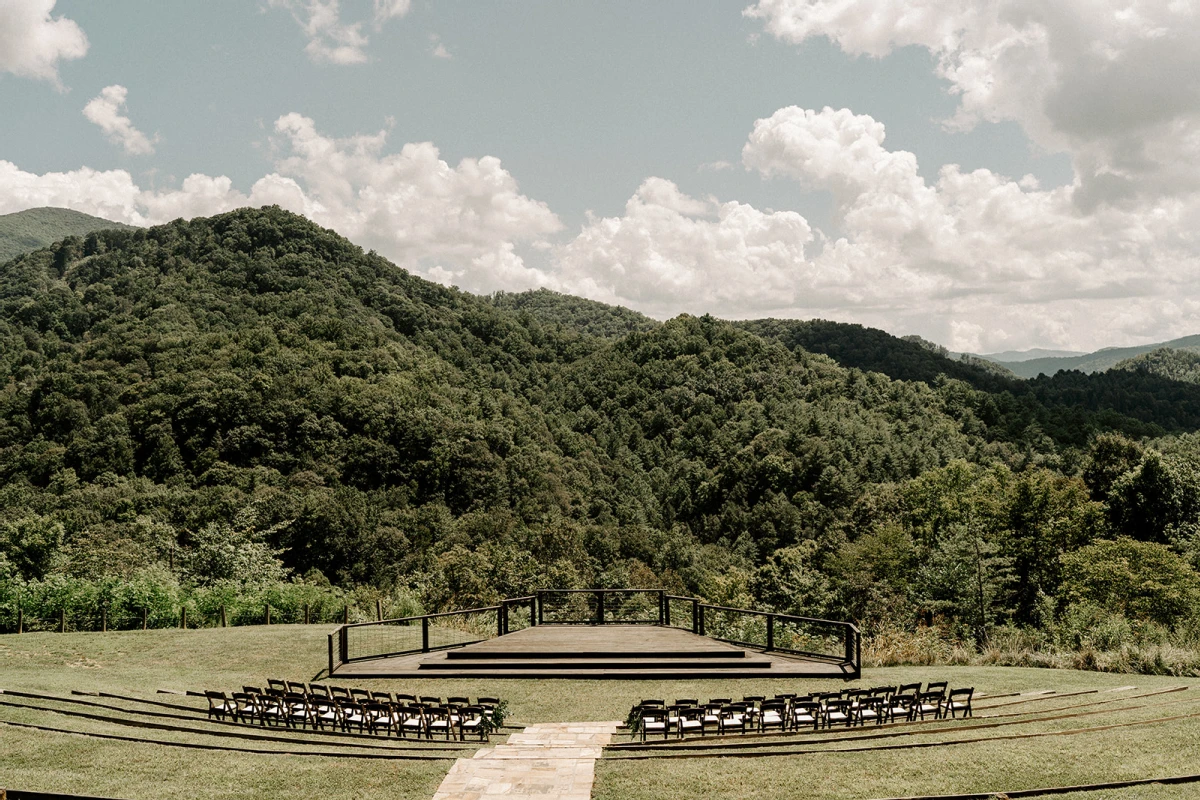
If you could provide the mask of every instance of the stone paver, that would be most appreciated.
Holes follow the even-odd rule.
[[[527,800],[588,800],[591,796],[595,762],[617,728],[618,722],[593,723],[550,723],[533,725],[509,737],[506,743],[480,750],[471,759],[458,759],[442,782],[433,800],[487,800],[500,797],[521,797]]]

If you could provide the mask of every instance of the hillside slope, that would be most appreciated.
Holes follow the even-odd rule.
[[[82,236],[97,230],[129,228],[129,226],[68,209],[43,207],[0,216],[0,265],[19,255],[33,251],[70,236]]]

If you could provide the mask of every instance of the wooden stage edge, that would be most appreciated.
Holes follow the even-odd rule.
[[[675,628],[641,625],[563,625],[545,624],[455,649],[348,662],[335,668],[334,676],[348,678],[555,679],[662,680],[733,678],[819,678],[848,679],[853,677],[853,666],[834,658],[820,659],[744,648]]]

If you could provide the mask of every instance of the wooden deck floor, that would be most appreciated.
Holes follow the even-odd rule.
[[[398,678],[481,677],[494,678],[665,679],[736,677],[845,677],[852,668],[833,659],[814,659],[745,649],[680,629],[646,625],[552,625],[546,624],[455,649],[352,662],[338,667],[336,675],[350,677]]]

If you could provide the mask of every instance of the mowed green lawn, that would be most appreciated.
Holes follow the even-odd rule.
[[[808,753],[774,757],[617,761],[618,751],[597,765],[596,798],[740,798],[763,797],[872,798],[912,794],[1020,788],[1200,772],[1200,717],[1171,722],[1078,735],[863,753]],[[430,798],[452,761],[404,762],[199,751],[95,739],[0,725],[0,786],[125,798]],[[274,677],[311,681],[325,668],[327,626],[273,626],[206,630],[0,636],[0,689],[66,694],[75,689],[153,697],[156,689],[235,689]],[[621,720],[637,700],[805,692],[842,688],[834,681],[513,681],[478,679],[407,681],[331,681],[416,694],[496,694],[508,700],[511,722]],[[992,694],[1043,689],[1065,692],[1136,685],[1136,691],[1058,699],[1001,709],[1005,711],[1038,711],[1188,684],[1184,679],[1046,670],[979,667],[925,667],[869,670],[862,685],[941,679]],[[1200,687],[1181,693],[1081,709],[1107,712],[1069,720],[1042,720],[975,733],[996,736],[1097,726],[1131,720],[1200,712]],[[203,738],[148,732],[53,714],[0,707],[0,720],[170,740]],[[1148,787],[1080,796],[1088,798],[1172,800],[1200,796],[1200,784],[1175,787]],[[910,741],[938,741],[961,735],[955,730],[912,737]],[[1146,703],[1170,704],[1123,712],[1118,709]],[[861,744],[895,744],[896,739]]]

